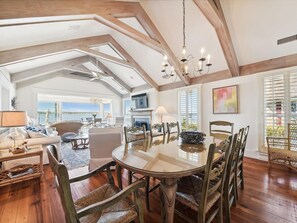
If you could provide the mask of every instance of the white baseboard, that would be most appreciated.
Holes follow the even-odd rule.
[[[261,160],[266,161],[268,160],[268,157],[266,153],[260,152],[256,150],[245,150],[245,152],[244,156],[247,157]]]

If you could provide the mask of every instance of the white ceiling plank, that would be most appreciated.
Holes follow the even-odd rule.
[[[83,63],[84,63],[90,60],[88,56],[84,56],[84,57],[74,59],[51,64],[24,71],[16,73],[11,74],[11,81],[14,83],[16,83],[34,78],[36,77],[45,75],[49,73],[63,69],[65,67],[66,67]]]
[[[126,91],[131,92],[131,88],[123,81],[118,77],[102,63],[96,59],[91,57],[90,58],[90,62],[95,66],[102,70],[104,72],[113,77],[117,83],[118,82],[124,89],[125,87]]]

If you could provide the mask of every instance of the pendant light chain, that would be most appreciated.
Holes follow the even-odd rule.
[[[182,11],[183,15],[182,19],[183,19],[182,23],[183,33],[183,40],[182,53],[180,61],[180,65],[181,71],[182,76],[186,76],[190,74],[188,72],[189,66],[189,62],[193,67],[192,71],[195,77],[195,73],[203,74],[207,74],[209,71],[210,66],[213,66],[210,62],[210,57],[209,53],[205,59],[204,54],[205,53],[204,48],[201,48],[200,53],[200,57],[195,63],[195,58],[190,54],[187,55],[186,48],[186,12],[185,5],[186,7],[185,1],[187,0],[182,0],[182,7],[183,5]],[[164,79],[168,79],[174,76],[175,74],[174,67],[169,65],[167,55],[164,55],[164,60],[162,64],[162,67],[161,71],[163,74],[162,78],[163,77]],[[206,72],[205,70],[206,67]]]

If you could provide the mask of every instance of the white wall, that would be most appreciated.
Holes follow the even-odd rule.
[[[30,116],[36,118],[37,116],[37,95],[40,93],[44,94],[63,95],[77,96],[94,97],[98,97],[111,98],[113,101],[113,117],[120,116],[122,115],[122,102],[121,98],[112,91],[103,85],[102,84],[88,81],[73,79],[62,77],[54,77],[54,78],[40,82],[24,87],[17,88],[18,109],[27,111]]]
[[[149,108],[147,109],[153,109],[155,111],[156,109],[159,105],[159,93],[156,89],[152,88],[150,89],[144,90],[136,92],[130,94],[130,98],[131,100],[131,96],[139,94],[146,93],[148,97],[148,102]],[[152,118],[153,119],[152,121],[154,124],[158,120],[156,116],[153,111]]]
[[[238,131],[238,129],[246,126],[250,124],[250,130],[246,149],[253,151],[258,150],[259,120],[260,120],[258,110],[260,102],[259,100],[261,92],[259,92],[259,79],[257,75],[249,75],[249,76],[234,78],[221,81],[214,82],[208,83],[201,85],[201,115],[202,119],[201,124],[201,130],[207,134],[209,133],[209,122],[215,120],[222,120],[229,121],[234,123],[234,131]],[[213,114],[212,99],[212,89],[219,87],[228,86],[231,85],[238,85],[239,93],[239,114]],[[168,91],[160,92],[160,105],[162,105],[167,109],[168,115],[162,117],[165,122],[177,120],[178,114],[178,89],[174,89]],[[196,85],[191,85],[190,88],[194,87]]]
[[[11,99],[15,96],[15,87],[14,85],[10,83],[10,76],[8,72],[3,68],[0,68],[0,100],[1,98],[0,105],[0,110],[8,110],[12,109],[11,106],[11,102],[10,104]]]

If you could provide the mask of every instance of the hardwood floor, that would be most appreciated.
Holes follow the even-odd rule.
[[[237,206],[232,208],[232,222],[239,223],[258,223],[267,222],[271,223],[288,222],[297,222],[297,173],[275,164],[269,171],[267,166],[267,162],[246,158],[244,159],[244,172],[245,186],[244,190],[239,192],[239,202]],[[48,164],[44,169],[45,173],[40,185],[38,180],[33,180],[26,182],[0,188],[0,222],[11,223],[26,222],[30,223],[53,222],[60,223],[64,222],[63,212],[58,195],[53,182],[53,175]],[[103,174],[99,177],[93,178],[73,185],[72,189],[75,199],[107,181]],[[150,223],[160,223],[160,206],[158,190],[150,194],[151,208],[152,212],[145,212],[145,222]],[[84,171],[84,168],[71,173],[76,175]],[[184,222],[176,216],[175,216],[175,222]],[[125,170],[124,177],[128,176]],[[124,180],[124,186],[128,182]]]

